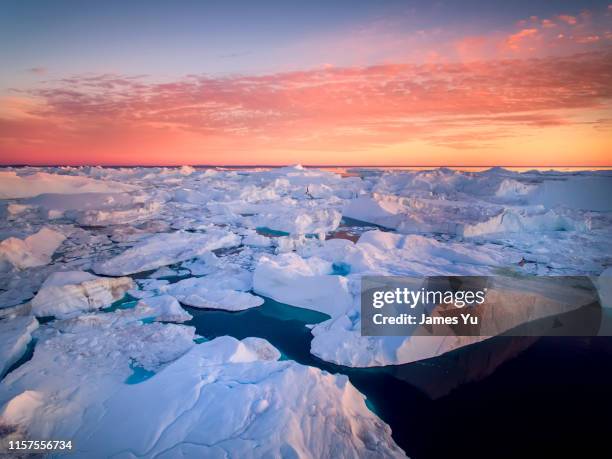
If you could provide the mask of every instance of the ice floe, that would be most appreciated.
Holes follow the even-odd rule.
[[[204,277],[191,277],[165,287],[161,290],[174,296],[182,303],[192,307],[236,311],[244,310],[250,308],[260,306],[265,300],[248,292],[252,287],[252,273],[235,267],[231,269],[223,269],[210,274]]]
[[[521,252],[497,245],[475,244],[467,242],[442,242],[430,237],[375,231],[365,232],[356,244],[346,240],[334,240],[301,248],[301,256],[295,253],[262,256],[259,260],[254,277],[254,290],[261,294],[292,305],[328,313],[332,318],[313,327],[312,352],[320,358],[345,366],[373,366],[396,365],[436,356],[457,348],[480,341],[486,337],[448,337],[426,336],[402,337],[361,337],[359,302],[359,279],[361,275],[403,275],[412,276],[435,275],[487,275],[512,267],[518,273],[520,269]],[[533,319],[531,307],[527,306],[524,317],[516,312],[518,319],[514,325]],[[344,276],[334,274],[334,265],[337,271],[344,271]],[[491,330],[492,335],[501,334],[504,330]],[[521,288],[515,287],[514,296],[525,286],[521,282]],[[549,313],[544,310],[539,317],[544,317]],[[526,303],[516,300],[507,303]],[[340,281],[343,288],[337,288]],[[574,306],[583,303],[576,301]]]

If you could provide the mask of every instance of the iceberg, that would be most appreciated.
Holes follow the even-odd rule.
[[[0,199],[26,198],[36,196],[45,193],[55,193],[66,194],[91,192],[98,193],[108,193],[122,191],[126,192],[136,190],[137,187],[108,180],[97,180],[89,177],[68,175],[52,174],[44,172],[38,172],[28,175],[20,175],[14,171],[0,171]]]
[[[142,299],[135,305],[135,312],[144,318],[152,317],[155,321],[166,322],[175,322],[179,323],[188,321],[192,319],[191,315],[181,307],[177,299],[169,295],[159,295]]]
[[[334,375],[290,361],[278,361],[280,353],[263,339],[249,338],[240,341],[230,337],[221,337],[198,345],[188,344],[189,328],[173,325],[137,325],[133,324],[109,330],[87,327],[49,337],[39,343],[32,359],[0,383],[0,419],[2,423],[41,439],[71,438],[77,455],[93,458],[119,457],[127,454],[146,458],[203,457],[319,457],[323,458],[384,457],[405,457],[404,452],[392,441],[390,428],[366,407],[364,397],[351,384],[346,376]],[[156,373],[138,384],[125,384],[124,380],[131,371],[132,361]],[[104,342],[104,354],[97,349]]]
[[[74,193],[69,195],[53,193],[42,194],[24,201],[28,206],[35,207],[49,219],[67,218],[81,225],[94,227],[127,224],[132,224],[150,219],[159,214],[166,199],[163,194],[149,195],[141,193]]]
[[[596,280],[595,283],[598,289],[600,303],[602,307],[608,308],[612,308],[612,267],[609,267],[604,270]]]
[[[281,207],[275,212],[260,213],[255,216],[248,219],[251,225],[258,227],[265,227],[270,229],[287,233],[300,235],[307,234],[319,234],[328,232],[334,230],[339,226],[342,216],[340,212],[334,209],[294,209]]]
[[[312,327],[311,352],[319,358],[341,365],[360,367],[397,365],[435,356],[456,348],[479,341],[471,337],[454,341],[445,337],[416,336],[412,338],[400,337],[362,337],[360,332],[359,285],[361,275],[401,275],[412,276],[435,275],[488,275],[496,269],[520,262],[520,254],[496,245],[473,244],[468,242],[441,242],[433,238],[419,235],[408,235],[374,230],[363,233],[356,244],[348,240],[328,240],[319,245],[304,246],[296,253],[286,253],[275,255],[264,255],[260,257],[253,276],[254,292],[291,305],[316,310],[327,314],[332,318]],[[335,274],[338,266],[344,267],[344,275]]]
[[[253,276],[253,288],[256,293],[269,297],[277,301],[304,308],[311,309],[334,316],[345,311],[352,303],[352,298],[349,292],[347,279],[341,276],[331,274],[333,269],[331,263],[316,257],[305,259],[294,253],[286,253],[272,257],[263,255],[259,260]]]
[[[503,179],[495,193],[495,197],[507,202],[519,202],[524,203],[530,195],[531,195],[538,189],[538,185],[534,184],[526,183],[513,179]]]
[[[371,197],[360,197],[349,202],[343,210],[343,215],[350,218],[375,224],[384,228],[396,230],[401,233],[416,233],[420,234],[437,233],[456,235],[460,234],[463,227],[469,223],[481,221],[500,212],[502,208],[497,204],[471,201],[438,199],[434,197],[427,197],[413,196],[407,197],[377,193],[373,193]]]
[[[251,289],[251,274],[245,271],[241,271],[232,273],[227,269],[214,274],[200,278],[194,277],[182,280],[167,287],[163,291],[177,298],[180,302],[189,306],[200,308],[219,309],[234,311],[239,311],[262,305],[265,300],[245,291]]]
[[[354,367],[373,367],[404,364],[439,356],[456,349],[480,342],[508,331],[517,326],[563,313],[570,312],[591,304],[596,300],[594,291],[585,290],[583,286],[566,285],[567,280],[560,278],[557,287],[553,289],[549,280],[539,281],[537,277],[529,279],[508,277],[506,278],[496,277],[488,287],[486,303],[493,306],[486,309],[486,318],[482,320],[481,336],[458,336],[449,329],[447,333],[441,333],[437,337],[429,330],[421,329],[419,335],[407,336],[361,336],[361,312],[356,308],[314,326],[312,332],[311,353],[324,360],[340,365]]]
[[[434,267],[439,270],[446,265],[453,265],[459,267],[468,275],[469,268],[475,266],[503,266],[508,263],[507,254],[498,248],[484,245],[472,245],[467,243],[451,242],[442,242],[430,237],[415,235],[405,235],[389,233],[378,231],[370,231],[363,234],[357,242],[357,246],[364,248],[368,252],[383,255],[383,251],[388,250],[393,254],[405,261],[409,260]]]
[[[173,200],[177,202],[191,204],[205,204],[208,202],[208,198],[202,193],[196,190],[186,189],[179,189],[174,192]]]
[[[153,201],[151,202],[134,204],[129,208],[123,208],[107,210],[94,210],[75,212],[75,218],[76,222],[85,226],[106,226],[133,223],[149,219],[157,215],[162,210],[162,203]]]
[[[254,247],[268,247],[272,245],[271,238],[257,233],[254,231],[247,233],[244,237],[242,243],[249,246]]]
[[[440,169],[430,171],[385,173],[378,177],[371,177],[372,186],[355,199],[345,202],[343,209],[344,216],[374,224],[406,234],[441,234],[453,237],[476,237],[498,241],[503,238],[511,244],[517,239],[525,251],[532,252],[538,249],[542,233],[549,232],[571,231],[582,234],[600,226],[609,226],[610,205],[608,197],[612,191],[612,177],[605,172],[565,173],[554,172],[542,173],[535,171],[520,173],[495,168],[481,173],[471,173]],[[538,237],[525,237],[538,232]],[[515,233],[511,238],[505,237],[510,233]]]
[[[371,196],[367,196],[359,197],[348,202],[342,211],[342,215],[353,219],[376,224],[383,227],[392,228],[396,228],[400,223],[402,219],[401,214],[405,209],[398,198],[377,194]]]
[[[6,318],[0,321],[0,377],[3,377],[8,369],[23,356],[26,351],[27,346],[32,339],[32,333],[38,328],[39,324],[35,317],[31,316],[16,316],[18,317]]]
[[[529,203],[543,205],[547,208],[561,206],[569,208],[595,211],[602,212],[608,212],[612,211],[612,203],[609,197],[612,195],[612,177],[606,176],[572,176],[561,179],[544,181],[530,197]]]
[[[56,251],[66,238],[65,235],[50,228],[44,227],[36,233],[29,236],[24,239],[13,237],[8,238],[0,242],[0,269],[3,263],[8,263],[14,268],[23,270],[28,268],[46,265],[50,263],[52,255]]]
[[[82,312],[91,311],[110,306],[114,302],[122,298],[133,285],[132,279],[128,277],[113,278],[99,277],[84,271],[59,271],[52,274],[45,280],[37,294],[31,301],[32,313],[38,317],[53,316],[60,318],[69,317]]]
[[[241,238],[233,232],[222,229],[216,229],[201,233],[180,232],[155,234],[143,240],[121,254],[108,260],[99,263],[94,266],[94,272],[105,275],[118,276],[153,270],[165,266],[191,259],[210,251],[222,248],[232,247],[240,244]]]
[[[500,233],[517,233],[526,234],[534,232],[553,231],[587,231],[589,227],[587,221],[580,221],[563,216],[552,210],[545,213],[535,214],[528,214],[507,210],[489,220],[479,223],[463,227],[463,235],[467,237],[472,237]]]
[[[221,260],[212,252],[208,252],[193,260],[188,261],[181,263],[181,268],[188,270],[189,273],[195,276],[200,276],[216,272],[221,264]]]
[[[296,166],[287,168],[244,170],[169,168],[21,168],[0,173],[0,275],[0,327],[7,327],[4,362],[14,360],[34,334],[36,345],[33,358],[8,374],[0,384],[0,420],[20,435],[25,432],[45,438],[73,438],[80,457],[270,456],[275,457],[402,457],[385,424],[366,408],[363,398],[342,375],[333,375],[280,358],[278,350],[265,340],[220,338],[200,344],[193,328],[177,324],[196,316],[247,317],[267,312],[265,307],[242,314],[195,311],[186,306],[237,311],[259,306],[267,299],[328,314],[329,319],[311,326],[310,353],[323,360],[352,368],[398,365],[438,356],[486,337],[364,337],[360,335],[359,287],[363,275],[425,276],[430,275],[591,275],[605,305],[612,245],[609,172],[517,172],[496,168],[481,172],[460,172],[447,169],[412,171],[351,170],[353,177]],[[32,332],[36,319],[19,319],[16,315],[56,316]],[[101,312],[127,293],[134,298]],[[503,329],[491,329],[489,335],[503,333]],[[518,308],[517,319],[524,318],[524,310]]]

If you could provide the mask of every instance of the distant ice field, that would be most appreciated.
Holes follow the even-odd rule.
[[[401,367],[475,345],[476,340],[450,340],[443,337],[363,337],[360,333],[359,288],[363,275],[586,275],[602,279],[612,274],[612,170],[511,170],[497,167],[482,170],[365,168],[197,168],[185,166],[178,168],[28,167],[0,169],[0,353],[3,379],[0,385],[0,423],[7,424],[5,439],[31,435],[74,438],[82,457],[189,457],[194,454],[243,457],[283,456],[288,457],[403,457],[391,431],[342,372],[342,368]],[[287,322],[287,329],[299,333],[299,346],[309,342],[310,357],[293,361],[265,339],[288,335],[271,331],[248,333],[248,327],[265,327],[295,320],[295,307],[310,311],[311,324]],[[216,331],[238,329],[241,336],[227,337]],[[315,367],[318,360],[338,372],[334,374]],[[205,326],[207,314],[218,321],[212,329]],[[211,330],[210,336],[198,336],[198,330]],[[138,420],[127,415],[131,412],[144,413]],[[240,326],[224,325],[235,318]]]

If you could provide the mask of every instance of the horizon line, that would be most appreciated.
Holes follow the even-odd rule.
[[[378,164],[356,165],[358,164],[333,164],[329,165],[321,164],[302,164],[298,163],[288,164],[182,164],[95,164],[40,164],[15,163],[11,164],[0,164],[0,168],[15,167],[107,167],[115,168],[118,167],[141,167],[150,168],[157,167],[176,168],[186,166],[192,167],[211,168],[276,168],[300,166],[307,168],[382,168],[405,167],[422,167],[441,168],[464,167],[491,168],[524,168],[528,167],[537,168],[543,168],[547,167],[554,168],[586,168],[590,167],[599,168],[612,168],[612,164],[608,165],[595,165],[591,164],[581,165],[548,164],[536,165],[503,165],[498,164],[492,165],[488,164],[478,165],[454,164],[437,165],[431,164],[412,164],[400,165]]]

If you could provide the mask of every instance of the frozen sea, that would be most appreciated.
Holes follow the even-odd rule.
[[[484,340],[442,341],[428,337],[364,337],[360,335],[359,284],[362,275],[485,275],[506,273],[542,276],[587,275],[604,290],[612,266],[612,171],[602,170],[514,170],[499,168],[471,170],[400,168],[182,168],[21,167],[0,169],[0,355],[3,379],[0,385],[0,418],[3,439],[74,439],[78,457],[403,457],[490,456],[528,454],[533,444],[563,452],[603,436],[611,422],[611,338],[529,338],[498,336]]]

